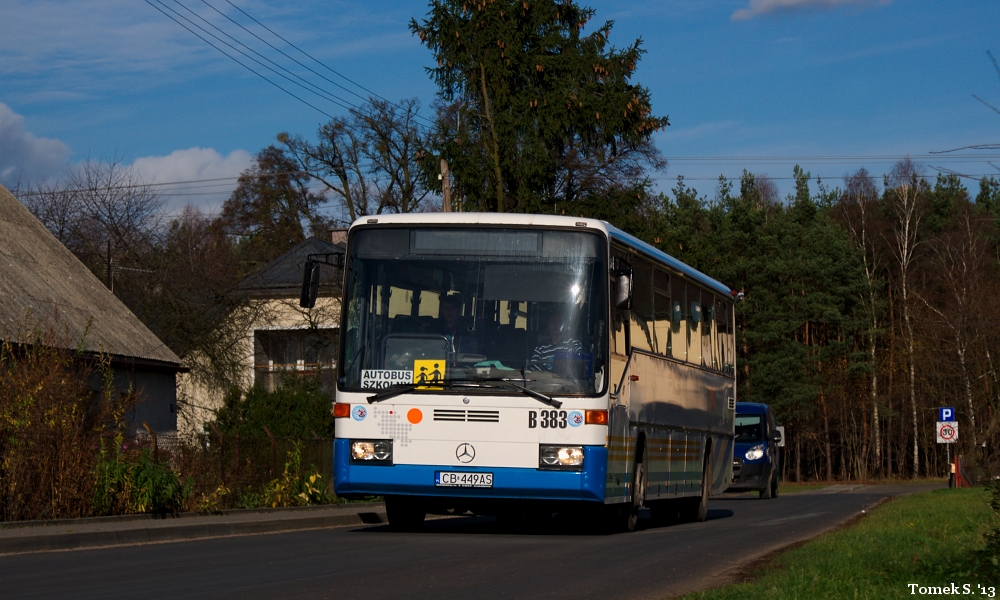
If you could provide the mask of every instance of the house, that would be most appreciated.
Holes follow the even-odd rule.
[[[143,421],[156,432],[169,434],[177,431],[177,400],[176,375],[186,370],[177,356],[154,334],[80,261],[26,208],[4,187],[0,185],[0,340],[16,343],[33,343],[28,332],[38,322],[54,323],[66,336],[67,348],[80,350],[86,356],[104,355],[109,358],[117,391],[137,390],[143,399],[125,418],[132,433],[142,430]]]
[[[319,296],[313,309],[299,307],[304,265],[310,254],[344,254],[346,245],[345,230],[331,230],[331,242],[311,236],[244,279],[236,288],[236,293],[244,295],[246,301],[241,313],[230,317],[246,329],[239,355],[244,357],[240,387],[245,391],[257,383],[272,391],[278,386],[283,375],[318,374],[328,389],[334,389],[339,345],[341,270],[331,266],[321,267]],[[206,387],[186,376],[181,383],[182,406],[181,425],[182,434],[199,434],[222,405],[225,391]]]

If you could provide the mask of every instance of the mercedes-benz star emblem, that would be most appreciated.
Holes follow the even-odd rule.
[[[456,450],[456,458],[462,463],[469,463],[475,459],[475,449],[470,443],[461,443]]]

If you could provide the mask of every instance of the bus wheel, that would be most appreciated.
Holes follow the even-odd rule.
[[[622,514],[622,528],[626,531],[635,531],[637,527],[639,510],[645,503],[646,487],[647,476],[646,469],[646,448],[644,443],[643,448],[634,465],[632,493],[632,500],[631,504],[626,506]]]
[[[703,522],[707,520],[708,505],[711,483],[711,471],[710,458],[706,456],[703,466],[703,471],[701,481],[701,493],[699,497],[691,498],[686,498],[683,500],[684,504],[681,510],[682,521],[694,521]]]
[[[419,499],[400,496],[385,496],[386,513],[390,527],[393,531],[410,532],[422,530],[426,514],[425,509]]]

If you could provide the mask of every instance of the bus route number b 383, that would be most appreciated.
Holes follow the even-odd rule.
[[[568,413],[564,410],[541,410],[540,412],[532,411],[528,411],[528,429],[538,428],[536,427],[555,429],[565,429],[568,425]]]

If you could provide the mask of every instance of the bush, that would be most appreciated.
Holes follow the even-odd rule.
[[[54,326],[40,326],[32,331],[21,331],[3,337],[34,341],[29,344],[0,343],[0,520],[19,520],[82,517],[93,513],[92,503],[95,467],[102,434],[121,432],[123,415],[138,401],[135,393],[119,395],[114,389],[112,372],[107,357],[90,357],[69,349],[75,345]],[[100,383],[99,389],[93,389],[92,382]]]
[[[307,476],[303,472],[301,468],[301,443],[295,442],[292,450],[288,452],[282,477],[271,481],[265,489],[264,501],[268,506],[275,507],[300,506],[315,504],[326,504],[330,502],[330,496],[319,472],[313,472]]]
[[[109,515],[139,513],[164,513],[180,511],[189,495],[191,483],[182,484],[178,476],[168,465],[155,461],[152,452],[147,448],[130,448],[120,435],[111,442],[111,448],[106,448],[103,439],[95,472],[95,483],[93,497],[94,514]]]
[[[258,384],[244,395],[235,390],[226,397],[223,408],[219,410],[215,424],[224,435],[240,434],[243,438],[258,437],[264,434],[264,427],[268,428],[274,436],[293,438],[310,438],[314,434],[321,438],[332,438],[334,429],[332,411],[333,395],[323,390],[318,376],[287,374],[281,378],[278,388],[273,391],[268,391]]]

